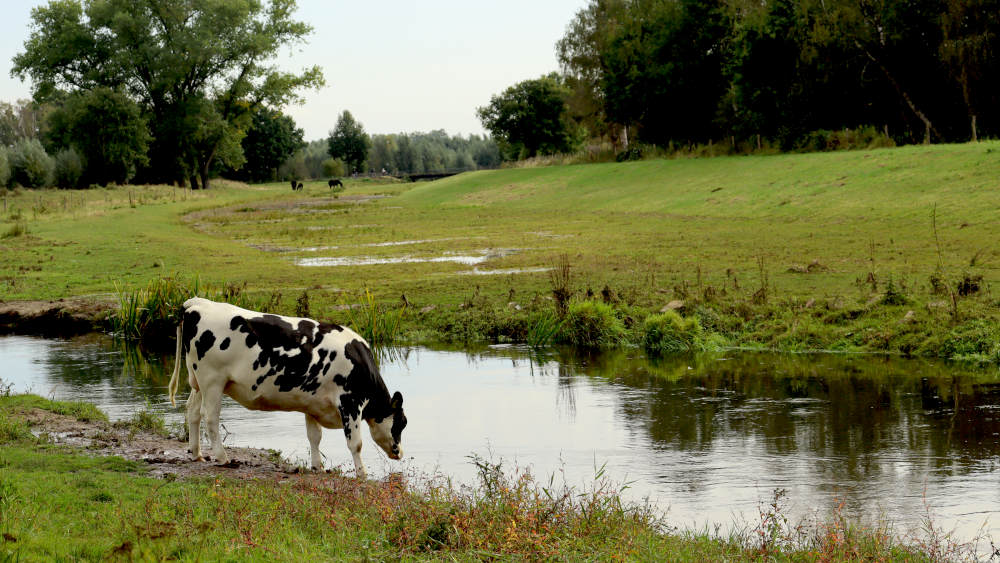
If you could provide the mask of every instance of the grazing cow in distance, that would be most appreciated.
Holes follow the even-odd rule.
[[[328,187],[332,189],[336,186],[337,186],[343,187],[343,184],[340,179],[332,179],[328,181]]]
[[[303,189],[303,185],[300,181],[294,189],[297,190],[301,190]]]
[[[297,183],[295,180],[291,180],[291,187],[294,192],[297,188]]]
[[[296,411],[304,413],[313,469],[322,468],[319,446],[322,428],[343,429],[358,477],[366,479],[366,470],[361,459],[361,420],[365,421],[375,442],[393,459],[401,459],[401,434],[407,423],[402,406],[403,398],[399,391],[391,396],[375,364],[371,350],[363,338],[348,328],[307,319],[254,312],[228,304],[196,297],[185,301],[182,320],[177,329],[177,351],[174,371],[169,384],[170,401],[174,404],[179,381],[181,355],[185,354],[191,393],[187,402],[186,416],[191,455],[201,461],[200,421],[205,420],[214,458],[223,465],[229,461],[219,435],[219,415],[223,393],[251,410]]]

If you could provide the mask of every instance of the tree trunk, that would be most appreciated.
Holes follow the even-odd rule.
[[[199,189],[199,185],[198,178],[196,174],[191,174],[190,178],[191,188],[193,190],[197,190]]]
[[[199,174],[201,179],[202,189],[208,189],[210,180],[209,177],[209,165],[210,164],[206,163],[200,167]]]
[[[855,41],[855,45],[862,50],[871,61],[878,65],[890,83],[914,114],[924,125],[925,129],[924,144],[930,144],[931,136],[931,131],[941,139],[941,134],[937,132],[929,118],[917,107],[908,94],[890,72],[887,67],[866,48],[863,47],[859,42]]]
[[[975,114],[971,114],[971,130],[972,136],[971,138],[972,142],[978,142],[977,129],[977,117]]]

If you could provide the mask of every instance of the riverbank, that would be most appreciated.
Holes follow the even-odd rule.
[[[697,323],[700,339],[680,339],[687,348],[734,347],[798,352],[810,350],[887,353],[996,363],[1000,358],[1000,309],[990,287],[1000,279],[992,213],[999,205],[1000,142],[832,153],[632,162],[475,172],[424,184],[351,180],[339,198],[317,181],[292,194],[284,184],[249,187],[223,181],[208,192],[191,192],[161,185],[67,192],[55,190],[8,192],[0,259],[2,299],[32,301],[141,291],[157,280],[171,279],[186,287],[211,286],[221,295],[240,293],[283,314],[302,314],[347,325],[358,320],[352,312],[371,294],[376,313],[399,321],[396,339],[409,342],[552,342],[608,347],[649,345],[647,319],[667,309]],[[573,304],[582,304],[576,321],[564,321]],[[97,318],[91,328],[109,330]]]
[[[934,532],[905,544],[891,535],[888,522],[869,529],[834,515],[811,530],[790,524],[781,513],[781,495],[776,493],[772,506],[762,506],[760,522],[723,538],[706,531],[679,530],[645,507],[625,505],[618,496],[619,486],[597,479],[589,490],[573,490],[521,473],[506,472],[501,461],[473,458],[481,477],[477,486],[456,488],[446,479],[392,474],[382,480],[362,482],[340,474],[293,474],[269,452],[259,450],[257,458],[232,468],[163,459],[176,447],[140,412],[127,423],[110,424],[102,413],[83,403],[62,403],[27,395],[0,396],[0,452],[1,553],[12,559],[143,559],[214,560],[237,557],[243,560],[300,560],[311,557],[345,559],[514,559],[692,561],[719,560],[776,560],[801,561],[878,560],[938,561],[972,558],[971,546],[956,546]],[[164,471],[168,467],[195,466],[197,471]]]

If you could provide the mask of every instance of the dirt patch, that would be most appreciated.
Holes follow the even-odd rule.
[[[148,466],[151,475],[161,477],[169,474],[178,477],[207,476],[224,476],[236,478],[284,478],[300,470],[281,459],[276,452],[252,448],[226,447],[231,462],[223,466],[211,461],[198,462],[191,459],[186,447],[186,442],[146,432],[133,432],[122,426],[104,422],[86,422],[70,417],[39,409],[34,409],[23,415],[34,434],[47,436],[54,443],[83,449],[95,455],[104,456],[118,456],[129,460],[145,462]]]
[[[47,336],[71,336],[103,329],[108,316],[117,307],[110,295],[105,297],[88,297],[68,298],[51,301],[13,301],[0,303],[0,334],[31,334]]]

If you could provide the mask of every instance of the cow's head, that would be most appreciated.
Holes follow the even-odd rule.
[[[402,456],[401,439],[401,434],[407,423],[402,406],[403,400],[401,393],[397,391],[391,399],[389,412],[381,418],[367,419],[373,439],[387,454],[392,459],[400,460]]]

